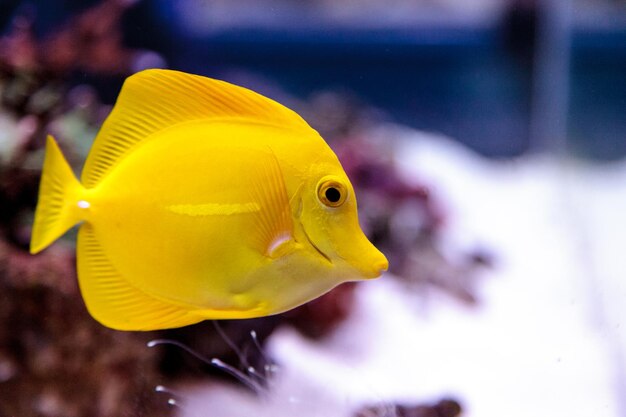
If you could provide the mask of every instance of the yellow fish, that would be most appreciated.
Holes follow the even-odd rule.
[[[121,330],[148,330],[178,327],[210,319],[252,318],[280,313],[317,297],[345,281],[376,278],[389,266],[385,256],[370,243],[359,227],[355,192],[336,156],[316,131],[292,110],[249,90],[221,81],[170,70],[147,70],[127,78],[116,104],[97,136],[78,182],[52,137],[48,138],[30,251],[35,255],[78,223],[77,266],[80,288],[88,310],[102,325]]]

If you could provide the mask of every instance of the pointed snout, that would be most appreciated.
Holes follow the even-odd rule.
[[[336,252],[340,258],[347,262],[350,267],[350,273],[351,279],[372,279],[380,277],[382,273],[388,269],[389,264],[385,255],[374,246],[359,227],[354,232],[349,234],[352,238],[343,240],[341,246],[336,246],[340,249]]]
[[[366,267],[362,269],[363,276],[367,279],[372,279],[381,276],[383,272],[387,271],[388,267],[388,261],[386,257],[372,245],[372,247],[376,253],[372,256],[369,265],[368,269],[366,264],[362,266]]]
[[[371,269],[369,274],[366,273],[365,276],[367,278],[377,278],[383,274],[389,267],[389,263],[383,254],[381,253],[382,258],[378,260],[374,261],[374,262]]]
[[[374,264],[374,271],[378,271],[376,276],[380,276],[384,272],[388,270],[389,264],[387,259],[381,252],[382,258]]]

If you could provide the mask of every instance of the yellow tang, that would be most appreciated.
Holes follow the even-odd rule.
[[[31,254],[41,251],[77,223],[81,223],[77,243],[78,278],[83,297],[92,316],[106,326],[122,330],[145,330],[178,327],[209,319],[249,318],[281,313],[319,296],[344,281],[375,278],[389,266],[385,257],[365,237],[358,224],[356,199],[353,188],[334,153],[312,127],[291,110],[249,90],[209,78],[166,70],[146,70],[128,78],[111,113],[98,134],[78,182],[53,139],[49,136],[32,236]]]

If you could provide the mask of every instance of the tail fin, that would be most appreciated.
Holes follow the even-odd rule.
[[[84,189],[76,178],[53,137],[48,135],[46,146],[46,152],[39,192],[39,198],[36,210],[31,240],[30,253],[36,254],[48,246],[62,235],[70,228],[82,220],[78,202]]]

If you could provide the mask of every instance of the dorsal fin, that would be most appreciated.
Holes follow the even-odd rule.
[[[114,166],[141,143],[149,139],[153,134],[177,124],[195,120],[226,119],[235,119],[262,123],[300,130],[312,131],[311,127],[295,112],[272,100],[250,90],[222,81],[171,70],[150,69],[140,72],[129,77],[125,82],[113,110],[102,126],[96,138],[83,170],[81,179],[84,186],[91,188],[98,184]]]

